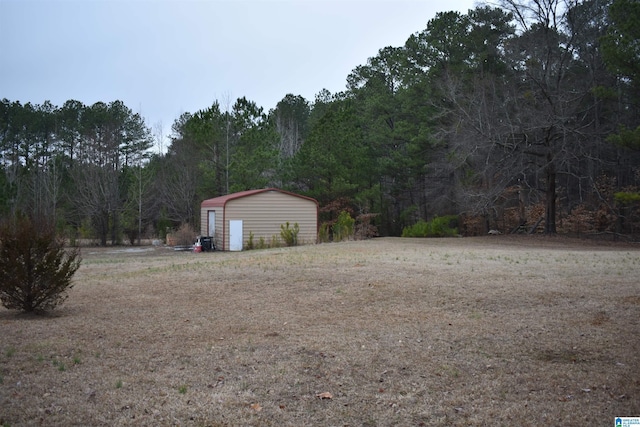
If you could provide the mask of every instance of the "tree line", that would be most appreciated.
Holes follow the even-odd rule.
[[[0,104],[0,208],[4,215],[21,210],[51,221],[70,237],[94,236],[103,244],[139,239],[142,234],[160,234],[181,224],[199,225],[199,203],[204,199],[245,189],[279,187],[318,199],[323,222],[332,223],[343,210],[353,215],[364,234],[399,235],[404,227],[440,216],[457,215],[459,230],[466,234],[534,229],[536,224],[545,232],[604,232],[637,236],[640,219],[640,42],[640,1],[628,0],[503,0],[499,7],[480,5],[466,14],[444,11],[428,21],[425,29],[409,36],[403,47],[386,47],[346,76],[346,90],[335,94],[322,89],[312,101],[289,93],[269,112],[244,97],[231,102],[214,101],[210,107],[176,118],[167,152],[152,152],[154,137],[142,118],[119,101],[89,105],[69,100],[63,106],[22,104],[4,99]]]

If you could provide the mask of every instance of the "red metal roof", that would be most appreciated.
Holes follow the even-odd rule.
[[[250,196],[256,194],[265,192],[274,191],[305,199],[312,201],[317,204],[316,200],[312,198],[293,193],[283,190],[275,188],[267,188],[265,189],[260,189],[243,191],[230,194],[209,199],[205,200],[201,203],[201,207],[224,207],[228,201],[244,197]]]

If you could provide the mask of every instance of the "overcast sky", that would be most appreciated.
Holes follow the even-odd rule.
[[[364,64],[384,46],[401,46],[411,34],[422,30],[437,12],[455,10],[465,13],[474,6],[474,0],[203,0],[0,0],[0,97],[13,101],[41,103],[47,100],[60,107],[67,99],[76,99],[88,105],[101,101],[121,100],[135,112],[140,112],[151,128],[162,122],[166,137],[174,120],[183,112],[195,112],[211,105],[217,98],[224,107],[225,101],[245,96],[268,111],[287,94],[301,95],[311,102],[324,87],[333,93],[344,90],[347,76],[356,66]]]

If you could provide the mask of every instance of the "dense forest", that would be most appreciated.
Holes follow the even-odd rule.
[[[352,215],[362,236],[400,234],[406,225],[447,215],[456,215],[458,231],[464,235],[484,234],[493,229],[505,232],[537,230],[546,233],[596,234],[638,239],[640,235],[640,2],[636,0],[503,0],[498,7],[481,5],[465,14],[443,11],[427,22],[425,30],[409,35],[404,47],[387,47],[348,74],[344,92],[320,91],[312,101],[289,93],[269,112],[244,97],[178,117],[172,127],[171,141],[164,150],[154,149],[157,138],[141,117],[119,101],[89,105],[71,99],[59,107],[47,101],[38,105],[3,99],[0,103],[0,210],[3,217],[20,211],[52,223],[69,239],[92,238],[105,245],[158,236],[186,223],[198,229],[201,200],[245,189],[279,187],[318,199],[322,222],[332,223],[343,210]]]

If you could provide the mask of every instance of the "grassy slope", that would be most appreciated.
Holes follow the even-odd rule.
[[[10,425],[296,425],[609,425],[615,416],[640,415],[640,251],[625,247],[585,247],[574,241],[497,237],[493,238],[412,240],[387,238],[369,241],[234,253],[177,253],[159,248],[145,253],[84,249],[85,259],[67,303],[53,315],[34,318],[0,309],[0,422]],[[328,391],[332,399],[317,397]]]

